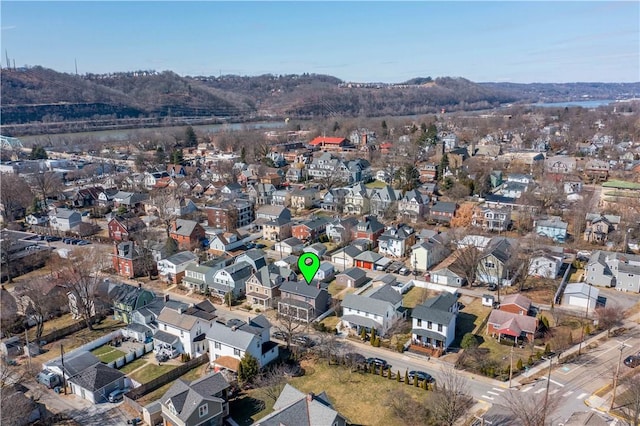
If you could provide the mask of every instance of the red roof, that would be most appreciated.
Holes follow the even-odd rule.
[[[380,145],[381,149],[388,149],[392,148],[393,144],[389,142],[386,142]]]
[[[310,145],[317,146],[323,144],[335,145],[339,145],[345,142],[346,140],[345,138],[337,137],[327,137],[319,136],[310,142]]]

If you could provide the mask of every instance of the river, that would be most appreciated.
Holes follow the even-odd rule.
[[[556,102],[546,103],[540,103],[530,104],[529,106],[539,107],[546,108],[556,108],[575,107],[592,108],[596,108],[600,106],[608,105],[617,101],[614,100],[583,100],[579,101]]]

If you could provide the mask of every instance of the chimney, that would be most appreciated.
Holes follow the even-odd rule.
[[[142,282],[138,282],[138,288],[142,288]]]
[[[165,293],[163,297],[165,302],[168,302],[169,300],[169,294],[167,293],[166,295]]]
[[[307,400],[308,402],[312,402],[315,396],[313,392],[309,392],[307,395]]]

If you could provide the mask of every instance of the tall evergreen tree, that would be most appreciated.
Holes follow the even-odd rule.
[[[198,143],[197,136],[194,130],[191,126],[188,126],[185,130],[185,146],[188,147],[196,147]]]

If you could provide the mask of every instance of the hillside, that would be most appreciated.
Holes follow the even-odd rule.
[[[397,85],[380,83],[352,84],[331,76],[314,74],[209,77],[205,76],[183,77],[171,72],[144,71],[98,75],[71,75],[40,67],[12,70],[3,69],[1,78],[2,102],[0,109],[4,134],[25,134],[44,130],[61,131],[80,128],[95,129],[106,127],[153,125],[182,123],[186,120],[214,120],[222,118],[237,121],[279,117],[304,118],[335,116],[372,116],[421,114],[450,111],[488,109],[504,103],[577,100],[586,97],[598,99],[639,96],[640,84],[614,84],[592,83],[554,84],[475,83],[462,78],[438,77],[418,77]]]

